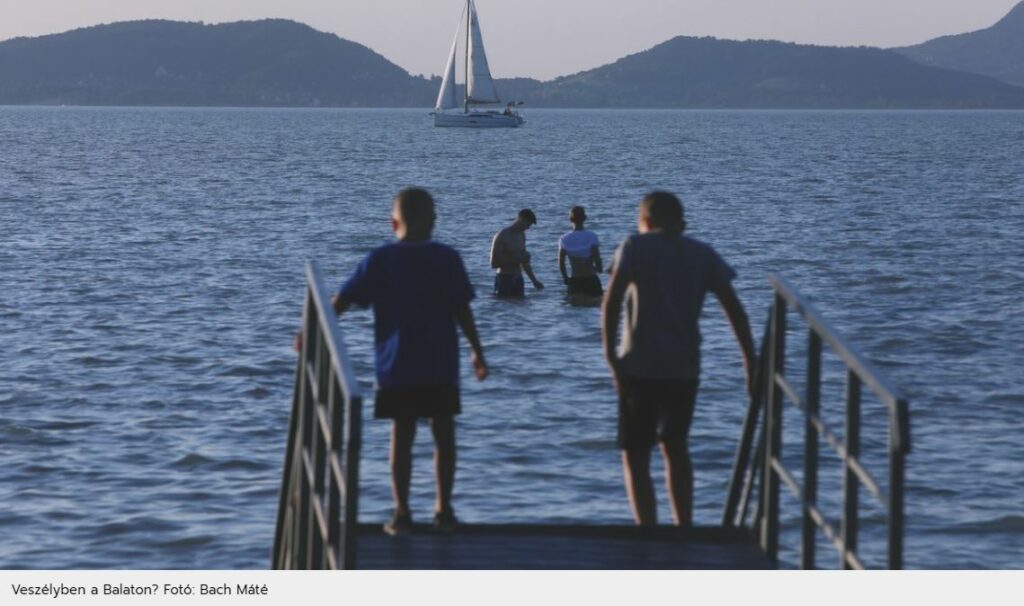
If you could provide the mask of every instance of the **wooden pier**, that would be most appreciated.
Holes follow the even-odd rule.
[[[779,275],[769,277],[775,296],[760,354],[755,390],[738,442],[734,468],[720,526],[688,529],[605,525],[514,525],[464,524],[448,535],[417,525],[412,534],[396,537],[385,536],[380,526],[358,523],[358,494],[363,402],[318,267],[312,260],[307,266],[307,290],[302,329],[303,344],[298,363],[272,559],[274,569],[598,569],[770,569],[778,567],[780,484],[787,485],[800,502],[803,517],[799,567],[816,568],[815,539],[819,530],[836,548],[840,568],[867,568],[857,554],[860,487],[880,501],[888,511],[887,562],[874,567],[901,568],[903,563],[903,490],[905,457],[910,448],[909,404],[823,319],[813,306]],[[878,397],[888,411],[888,493],[859,463],[861,398],[865,386]],[[821,361],[823,344],[846,365],[845,427],[841,438],[820,419]],[[838,454],[844,471],[843,504],[838,529],[817,506],[817,487],[819,438]],[[805,413],[803,486],[781,462],[782,408],[787,400]],[[786,317],[791,310],[806,322],[808,332],[807,371],[803,394],[786,378]]]
[[[392,537],[385,535],[378,525],[359,525],[358,567],[366,569],[523,569],[593,570],[688,569],[759,569],[774,568],[773,564],[746,532],[715,527],[694,529],[684,532],[672,527],[643,528],[631,526],[509,525],[463,525],[454,534],[438,534],[429,526],[416,527],[411,535]]]

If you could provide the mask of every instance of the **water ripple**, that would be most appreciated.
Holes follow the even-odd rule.
[[[598,308],[571,305],[558,287],[555,244],[571,204],[585,204],[606,256],[635,226],[635,202],[648,188],[665,187],[683,195],[692,234],[713,244],[739,270],[737,285],[759,337],[767,311],[766,273],[780,269],[912,399],[915,444],[907,477],[908,566],[1022,568],[1020,503],[1024,500],[1024,447],[1020,435],[1024,267],[1018,244],[1024,229],[1024,166],[1018,112],[532,112],[528,126],[511,133],[462,133],[429,127],[420,112],[5,108],[0,109],[0,228],[0,452],[3,457],[0,568],[264,568],[273,531],[294,368],[289,344],[300,314],[304,259],[318,258],[334,289],[367,250],[389,238],[390,197],[401,185],[423,184],[439,198],[438,238],[460,249],[479,297],[474,305],[495,374],[487,383],[465,382],[457,504],[467,522],[629,522],[615,442],[616,403],[600,352]],[[717,521],[744,405],[738,352],[713,300],[706,309],[704,375],[691,441],[696,470],[698,523]],[[527,235],[546,290],[512,304],[488,297],[492,274],[486,260],[491,235],[527,205],[542,219]],[[361,512],[365,520],[381,520],[390,512],[386,424],[369,420],[365,428]],[[364,388],[372,379],[372,316],[358,311],[342,322]],[[417,439],[412,506],[427,513],[432,505],[429,431]],[[877,511],[865,509],[864,546],[869,552],[884,536]],[[795,562],[798,541],[785,534],[783,557]],[[785,533],[799,528],[799,511],[787,510]],[[832,493],[821,500],[832,517],[841,512]],[[880,423],[865,435],[865,445],[881,443]],[[841,397],[842,381],[825,386]]]

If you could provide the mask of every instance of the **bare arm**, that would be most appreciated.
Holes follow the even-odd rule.
[[[731,284],[728,284],[715,292],[724,312],[732,327],[743,356],[743,360],[747,378],[748,391],[752,392],[754,373],[756,366],[756,355],[748,317]]]
[[[522,272],[529,278],[529,282],[534,283],[534,288],[540,291],[540,290],[544,288],[544,284],[534,274],[534,269],[529,264],[529,258],[527,257],[522,263]]]
[[[599,247],[596,245],[592,247],[591,257],[594,264],[595,271],[599,274],[603,272],[603,264],[602,259],[600,255]]]
[[[490,253],[490,263],[492,268],[496,269],[500,267],[502,259],[500,258],[502,246],[501,243],[501,234],[499,233],[494,236]]]
[[[605,357],[611,369],[616,385],[617,390],[620,384],[620,361],[617,355],[616,346],[619,325],[627,282],[619,271],[613,271],[611,279],[602,304],[602,340]]]
[[[558,263],[559,271],[563,279],[563,283],[568,284],[569,278],[566,267],[566,260],[567,254],[565,250],[559,247],[558,258]]]
[[[472,353],[472,362],[476,376],[478,380],[483,380],[487,377],[489,371],[484,356],[482,345],[480,341],[472,311],[468,303],[457,309],[455,316],[458,323],[463,333],[466,337],[470,345]]]

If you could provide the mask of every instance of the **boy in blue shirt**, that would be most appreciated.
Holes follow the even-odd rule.
[[[339,317],[352,305],[375,308],[375,354],[377,387],[374,418],[392,419],[391,462],[395,512],[383,529],[391,536],[411,532],[412,520],[409,504],[412,447],[418,418],[429,419],[435,443],[436,496],[434,526],[447,532],[454,529],[456,522],[451,503],[456,460],[454,415],[460,412],[457,322],[470,344],[476,379],[485,380],[488,370],[469,303],[475,296],[461,258],[454,249],[430,239],[435,221],[434,201],[427,191],[415,187],[400,191],[393,202],[392,225],[398,241],[380,247],[369,253],[333,299],[333,306]]]

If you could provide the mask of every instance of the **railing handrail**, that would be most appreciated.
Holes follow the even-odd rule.
[[[769,277],[774,299],[757,368],[757,389],[751,400],[736,456],[733,474],[723,516],[723,525],[744,524],[749,495],[757,478],[762,480],[756,520],[762,547],[772,559],[777,559],[779,524],[779,482],[784,482],[801,502],[804,513],[802,567],[814,568],[814,528],[820,529],[839,551],[843,568],[862,568],[863,564],[856,554],[858,526],[859,487],[863,486],[884,505],[889,507],[889,568],[902,568],[904,458],[910,450],[909,404],[872,365],[827,322],[814,306],[780,275],[772,273]],[[887,496],[859,461],[861,385],[868,385],[889,410],[889,490]],[[847,368],[846,429],[841,439],[825,425],[818,413],[820,402],[822,344],[829,346]],[[844,507],[841,531],[835,531],[817,507],[817,482],[819,437],[831,446],[841,458],[844,472]],[[807,377],[806,394],[803,398],[785,377],[786,313],[790,308],[800,315],[808,325]],[[804,485],[800,487],[781,459],[782,423],[782,406],[786,398],[802,410],[805,416]],[[757,459],[749,474],[747,468],[756,425],[765,410]]]
[[[310,260],[306,267],[306,291],[301,332],[302,344],[299,352],[271,566],[278,569],[351,568],[355,567],[355,542],[357,533],[359,456],[361,447],[361,421],[362,397],[317,262]]]
[[[863,357],[855,346],[843,340],[839,334],[806,297],[802,296],[784,277],[777,273],[769,273],[768,279],[774,291],[785,299],[791,309],[800,315],[819,335],[822,339],[843,361],[846,366],[855,372],[863,383],[871,388],[889,409],[899,430],[896,436],[897,440],[896,444],[905,454],[910,452],[909,418],[905,410],[901,410],[897,402],[906,401],[895,388]]]

